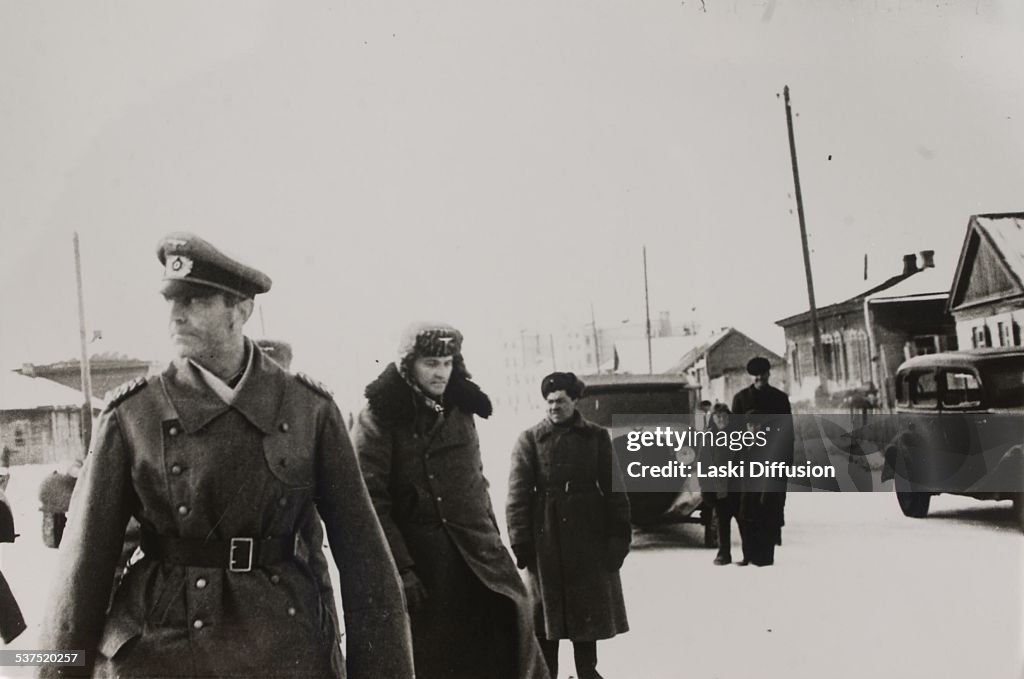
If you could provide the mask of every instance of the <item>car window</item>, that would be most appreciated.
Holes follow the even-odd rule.
[[[936,376],[936,372],[920,372],[916,373],[912,373],[910,379],[910,401],[913,406],[919,408],[933,408],[937,406],[938,400],[938,392]]]
[[[983,377],[988,394],[991,406],[999,408],[1019,408],[1024,407],[1024,362],[1019,357],[1014,360],[994,361],[984,366]]]
[[[942,380],[944,384],[944,389],[942,395],[942,403],[944,408],[964,408],[977,407],[981,405],[982,395],[981,385],[976,375],[967,370],[951,370],[943,373]]]
[[[689,391],[681,389],[677,391],[629,391],[619,390],[607,393],[587,393],[577,406],[584,417],[603,426],[612,426],[612,415],[661,414],[687,414],[691,412]],[[637,390],[643,390],[641,385]]]

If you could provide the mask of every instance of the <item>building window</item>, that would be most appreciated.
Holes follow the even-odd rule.
[[[1010,323],[998,322],[999,346],[1003,347],[1014,346],[1012,324]]]
[[[26,443],[25,438],[25,433],[23,428],[21,424],[15,425],[14,432],[14,445],[19,448],[24,447]]]
[[[972,344],[973,348],[982,348],[991,346],[990,339],[990,334],[987,326],[983,324],[972,328]]]
[[[937,349],[937,337],[934,335],[927,335],[925,336],[919,336],[914,338],[914,356],[923,355],[936,353]]]

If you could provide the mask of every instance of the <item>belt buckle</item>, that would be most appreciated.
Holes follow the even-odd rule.
[[[253,538],[243,537],[237,537],[230,540],[229,562],[228,571],[239,573],[251,572],[253,559],[253,548],[254,542]],[[244,560],[244,566],[237,565],[241,559],[236,558],[236,550],[242,548],[243,544],[247,551]]]

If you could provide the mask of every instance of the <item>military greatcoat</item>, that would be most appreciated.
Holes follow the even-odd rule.
[[[592,641],[609,638],[629,630],[618,568],[631,543],[630,507],[626,493],[613,491],[613,477],[621,476],[608,431],[577,414],[571,422],[556,426],[546,419],[521,434],[513,450],[506,512],[512,545],[534,545],[537,563],[528,565],[529,580],[542,608],[538,631],[550,640]]]
[[[491,414],[491,403],[475,383],[454,374],[445,395],[446,409],[441,413],[425,408],[423,401],[392,364],[367,389],[368,405],[360,414],[352,434],[364,476],[400,571],[412,569],[423,583],[428,597],[422,609],[410,613],[417,675],[418,679],[478,679],[504,677],[547,679],[548,673],[535,638],[530,597],[499,535],[483,471],[479,442],[473,416]]]
[[[351,679],[412,676],[410,636],[397,572],[365,487],[339,411],[328,393],[311,380],[286,373],[247,340],[253,360],[231,406],[209,390],[192,364],[181,361],[112,399],[97,425],[94,442],[72,500],[69,527],[59,557],[58,574],[45,620],[40,648],[85,650],[97,676],[345,677],[333,611],[316,564],[324,558],[319,544],[308,544],[274,562],[244,570],[174,563],[148,555],[130,567],[119,583],[107,613],[113,577],[130,516],[141,524],[144,551],[148,535],[190,546],[248,538],[298,543],[319,509],[339,573],[347,636],[347,676]]]

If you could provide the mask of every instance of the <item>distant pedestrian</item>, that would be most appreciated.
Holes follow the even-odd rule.
[[[747,371],[753,378],[752,384],[741,390],[733,397],[732,412],[738,415],[757,415],[750,422],[758,427],[771,426],[768,448],[756,449],[764,461],[793,463],[794,445],[792,410],[788,396],[782,391],[770,385],[770,362],[762,357],[754,357],[747,363]],[[768,566],[773,564],[775,547],[781,543],[786,495],[786,479],[767,480],[752,489],[748,483],[749,490],[742,495],[739,516],[745,557],[738,565]]]
[[[629,631],[619,572],[631,542],[630,506],[626,493],[614,490],[623,486],[608,430],[583,418],[576,407],[585,386],[573,373],[554,372],[542,379],[541,392],[547,403],[547,417],[521,434],[513,450],[506,510],[510,539],[520,567],[525,568],[538,605],[537,633],[552,677],[557,677],[559,639],[572,640],[578,679],[598,679],[596,642]]]
[[[732,562],[731,551],[731,525],[739,510],[741,496],[742,478],[716,476],[708,478],[701,478],[702,502],[713,510],[718,546],[718,550],[714,561],[714,565],[726,565]],[[701,449],[702,466],[727,467],[731,463],[736,465],[743,460],[743,452],[732,450],[729,446],[707,445]],[[707,430],[716,435],[723,432],[727,434],[741,429],[731,414],[729,407],[723,403],[716,403],[712,408],[711,421]]]

